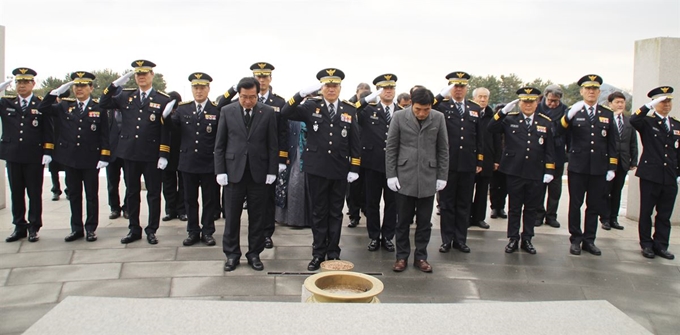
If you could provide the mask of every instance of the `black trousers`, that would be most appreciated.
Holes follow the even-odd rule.
[[[387,186],[386,174],[381,172],[369,169],[364,170],[366,201],[366,208],[367,230],[370,239],[381,239],[391,240],[394,238],[397,221],[397,211],[395,201],[395,192],[391,191]],[[380,220],[380,201],[382,196],[384,203],[384,209],[382,227]]]
[[[445,188],[439,192],[439,204],[441,216],[441,223],[440,221],[442,243],[447,244],[453,241],[462,244],[466,244],[467,232],[469,226],[470,212],[473,198],[475,174],[474,172],[461,172],[449,171],[447,184]]]
[[[622,190],[629,170],[624,170],[618,165],[614,180],[607,183],[605,194],[605,202],[606,206],[603,208],[603,212],[600,217],[600,222],[618,222],[618,218],[622,194]]]
[[[396,259],[404,259],[408,260],[411,250],[409,234],[410,232],[410,225],[415,214],[416,218],[416,227],[414,237],[415,243],[414,260],[427,260],[428,255],[427,248],[431,235],[432,228],[431,219],[434,202],[434,196],[420,198],[408,196],[396,193],[395,199],[398,210],[398,221],[396,229]]]
[[[255,183],[252,178],[248,164],[246,164],[244,174],[240,182],[236,183],[229,183],[223,190],[224,203],[226,212],[225,224],[225,228],[223,236],[223,251],[228,259],[237,259],[241,257],[242,253],[240,247],[240,221],[243,208],[243,203],[246,197],[248,198],[248,250],[245,257],[249,259],[260,256],[259,255],[264,249],[265,244],[263,230],[264,210],[265,212],[267,185],[264,183]]]
[[[506,175],[509,207],[508,216],[507,237],[511,239],[520,240],[520,221],[523,225],[523,229],[521,236],[521,240],[530,240],[534,235],[534,229],[536,218],[536,208],[540,205],[541,201],[540,195],[543,183],[541,181],[528,179],[510,175]]]
[[[267,203],[265,209],[264,223],[263,221],[264,229],[264,236],[271,238],[275,230],[275,192],[276,182],[266,186],[266,199]]]
[[[507,192],[506,183],[506,175],[499,171],[494,171],[490,184],[490,208],[493,210],[504,210],[506,203]]]
[[[157,161],[149,162],[125,160],[124,163],[126,172],[125,176],[127,187],[127,202],[129,218],[129,226],[130,232],[136,235],[141,235],[140,214],[140,207],[141,177],[144,177],[147,193],[147,202],[149,210],[149,214],[147,227],[144,229],[147,234],[156,232],[159,227],[160,216],[161,188],[162,170],[157,169]]]
[[[93,232],[97,229],[98,223],[98,208],[99,210],[98,198],[99,184],[98,169],[78,169],[66,166],[66,185],[69,190],[69,199],[71,211],[71,228],[72,232],[83,232],[83,228],[89,232]],[[86,209],[86,217],[84,227],[83,224],[83,187],[85,191]]]
[[[60,180],[59,179],[59,171],[65,171],[65,167],[56,161],[52,161],[49,165],[48,169],[51,175],[52,187],[50,191],[54,194],[62,195]],[[68,186],[65,187],[64,193],[68,194]]]
[[[339,258],[341,250],[339,246],[343,214],[342,214],[345,192],[347,188],[347,183],[346,179],[334,180],[306,173],[308,191],[312,213],[313,250],[312,255],[321,259],[327,258]]]
[[[475,174],[475,180],[474,197],[471,212],[471,216],[470,223],[471,225],[481,221],[485,220],[486,216],[489,186],[491,181],[492,177],[486,177],[479,174]]]
[[[12,202],[11,207],[13,219],[12,223],[15,225],[15,229],[22,230],[28,229],[38,231],[42,226],[42,198],[43,176],[43,165],[39,164],[32,164],[16,163],[7,161],[6,165]],[[29,199],[28,218],[28,223],[25,218],[26,210],[26,203],[25,198],[27,194]]]
[[[183,187],[188,219],[187,224],[187,230],[189,234],[194,233],[201,233],[204,235],[213,235],[215,231],[214,213],[219,212],[220,199],[215,197],[218,186],[214,173],[202,174],[197,174],[185,172],[181,172],[184,185]],[[202,228],[199,225],[199,207],[198,198],[199,188],[200,186],[203,205],[200,221]]]
[[[123,203],[121,207],[119,190],[121,171],[122,171],[124,177],[123,178],[124,183],[127,184],[125,180],[125,171],[123,158],[116,158],[112,161],[108,163],[110,164],[106,167],[107,179],[108,203],[111,211],[126,211],[127,209],[126,201],[128,192],[127,187],[123,198]]]
[[[604,195],[606,187],[606,180],[605,175],[594,175],[577,173],[569,171],[568,176],[569,202],[568,223],[571,243],[580,243],[584,241],[594,243],[598,224],[597,220],[604,206]],[[586,203],[585,220],[584,230],[581,227],[581,208],[584,202],[584,198]],[[587,192],[587,199],[585,196]]]
[[[640,206],[639,233],[640,245],[642,248],[651,247],[662,250],[668,250],[671,227],[670,219],[678,190],[678,186],[674,183],[670,185],[662,184],[658,184],[644,179],[640,179]],[[651,233],[652,227],[652,222],[651,215],[655,207],[657,213],[654,219],[654,233],[653,238]]]
[[[543,184],[540,188],[540,201],[537,209],[536,218],[537,221],[541,221],[552,222],[557,221],[557,213],[562,191],[562,178],[564,171],[564,167],[556,167],[554,174],[554,178],[549,184]],[[545,200],[547,193],[547,201]]]
[[[363,168],[361,168],[359,173],[360,177],[355,181],[351,183],[347,186],[347,191],[346,200],[348,208],[349,214],[350,219],[354,219],[358,220],[361,218],[360,214],[361,210],[366,208],[365,205],[365,201],[366,197],[365,192],[365,185],[364,180],[365,172]]]
[[[179,215],[186,214],[186,208],[184,196],[184,184],[182,179],[182,175],[179,171],[173,170],[172,171],[164,170],[162,173],[162,182],[163,196],[165,200],[165,213],[168,215]]]

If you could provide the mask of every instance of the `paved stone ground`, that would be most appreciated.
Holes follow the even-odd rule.
[[[101,178],[99,240],[91,244],[82,240],[67,244],[63,239],[69,232],[69,208],[67,200],[50,201],[49,184],[44,187],[44,225],[39,242],[0,243],[0,334],[20,334],[67,296],[91,296],[188,299],[265,301],[299,301],[302,283],[307,276],[306,265],[311,257],[311,230],[278,226],[274,236],[275,248],[261,254],[266,271],[255,272],[244,263],[234,272],[224,273],[220,237],[216,247],[197,246],[183,247],[180,242],[185,238],[185,223],[175,220],[160,225],[158,246],[151,246],[144,240],[125,246],[118,241],[127,233],[127,223],[124,219],[108,220],[105,179]],[[660,334],[675,334],[680,323],[680,262],[657,258],[649,261],[640,255],[635,222],[623,218],[624,231],[598,231],[597,244],[604,253],[599,257],[585,253],[580,256],[570,256],[566,221],[567,199],[562,200],[559,218],[562,228],[537,227],[534,241],[539,255],[531,255],[521,252],[509,255],[504,253],[506,220],[489,219],[492,229],[470,228],[468,244],[473,253],[464,254],[454,250],[446,254],[439,253],[439,216],[433,216],[434,229],[429,249],[434,274],[425,274],[410,267],[400,275],[391,271],[395,255],[386,251],[368,252],[365,218],[356,229],[343,228],[341,258],[354,262],[356,271],[372,273],[384,282],[386,288],[379,298],[385,303],[466,303],[497,301],[607,300],[652,332]],[[12,231],[10,210],[0,210],[0,233],[4,237]],[[671,250],[680,253],[680,239],[676,233],[671,240]],[[298,272],[302,274],[273,274],[273,272]],[[247,241],[245,226],[242,232],[242,241]],[[223,231],[223,223],[218,222],[218,234]],[[146,216],[143,205],[142,222]]]

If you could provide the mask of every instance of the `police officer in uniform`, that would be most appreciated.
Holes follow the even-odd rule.
[[[522,219],[523,231],[521,235],[521,248],[532,255],[537,253],[531,241],[534,234],[534,229],[536,218],[536,211],[541,202],[541,188],[553,179],[555,170],[553,137],[551,129],[552,120],[543,114],[536,113],[538,99],[541,93],[538,89],[531,87],[523,87],[516,92],[520,98],[506,105],[501,111],[496,113],[487,128],[491,132],[505,134],[505,144],[499,168],[506,175],[509,198],[509,211],[507,236],[510,240],[505,249],[505,253],[512,253],[517,250],[520,244],[520,216]],[[519,101],[520,112],[511,112]]]
[[[215,197],[219,192],[217,183],[215,179],[214,160],[214,148],[218,122],[220,113],[215,104],[208,99],[212,79],[207,73],[196,72],[188,76],[192,86],[193,101],[182,102],[171,116],[175,131],[181,138],[179,162],[178,169],[182,174],[188,217],[187,227],[188,237],[183,241],[183,245],[190,246],[200,241],[209,246],[214,246],[216,242],[213,236],[215,230],[214,213],[219,211],[219,199]],[[200,221],[202,229],[199,225],[199,217],[198,190],[200,186],[203,205]]]
[[[661,86],[650,91],[647,96],[653,100],[638,109],[630,118],[630,123],[640,134],[643,147],[636,174],[640,179],[640,200],[639,237],[643,256],[647,258],[653,258],[657,255],[667,259],[674,259],[674,255],[668,251],[671,226],[670,219],[677,194],[680,181],[680,121],[674,117],[668,117],[672,107],[672,98],[673,88],[669,86]],[[652,237],[652,221],[651,216],[655,207],[657,211],[654,222],[654,233]]]
[[[390,123],[395,112],[403,108],[394,102],[397,76],[389,73],[376,77],[373,82],[376,87],[376,91],[358,101],[356,105],[359,116],[359,123],[361,131],[362,160],[361,164],[364,170],[365,182],[367,228],[370,240],[368,251],[376,251],[381,246],[389,252],[395,252],[395,247],[392,241],[395,235],[397,220],[397,210],[395,200],[395,192],[387,188],[387,179],[385,171],[385,157],[387,137]],[[380,219],[380,204],[381,194],[384,201],[383,221],[381,226]]]
[[[17,68],[11,73],[15,76],[17,96],[5,96],[0,99],[0,119],[2,123],[2,135],[0,139],[0,159],[6,160],[7,174],[9,179],[13,223],[15,227],[14,231],[6,238],[6,242],[13,242],[28,236],[28,242],[35,242],[39,240],[38,232],[42,225],[42,200],[43,166],[52,162],[53,140],[53,124],[51,118],[43,115],[38,109],[41,99],[33,94],[36,72],[29,68]],[[29,198],[28,223],[25,218],[26,208],[25,197],[27,193]],[[0,84],[0,91],[4,90],[12,82],[10,80]]]
[[[469,73],[457,71],[448,74],[449,86],[443,90],[436,98],[432,108],[444,113],[447,126],[449,149],[449,169],[448,180],[445,188],[439,192],[439,204],[441,215],[441,233],[442,243],[438,251],[445,253],[454,248],[468,254],[470,250],[466,243],[468,229],[473,198],[475,175],[481,172],[484,158],[483,153],[483,137],[486,130],[481,127],[481,107],[475,102],[465,99],[468,89]]]
[[[145,229],[148,243],[157,244],[158,240],[155,234],[159,226],[162,171],[167,166],[170,148],[169,127],[164,124],[162,114],[167,110],[171,110],[176,102],[165,93],[153,89],[152,84],[155,64],[147,60],[138,60],[131,63],[134,70],[122,76],[105,89],[100,104],[105,109],[120,109],[123,118],[122,127],[118,145],[119,157],[124,159],[126,180],[128,189],[129,233],[121,239],[121,243],[126,244],[141,239],[142,231],[139,218],[140,212],[140,205],[141,177],[143,174],[147,191],[147,201],[149,209],[148,225]],[[134,75],[138,88],[125,89],[118,95],[113,95],[117,88],[123,85]]]
[[[304,89],[294,95],[283,108],[282,115],[288,119],[305,122],[308,130],[307,148],[303,154],[303,168],[306,173],[312,211],[313,257],[308,266],[309,271],[316,271],[327,256],[328,260],[339,259],[340,251],[339,243],[343,216],[342,212],[347,184],[357,180],[359,176],[361,146],[358,128],[357,112],[354,105],[349,102],[337,100],[341,89],[341,82],[345,76],[341,70],[334,68],[327,68],[318,72],[317,77],[321,83]],[[303,98],[321,90],[321,98],[309,98],[301,105]]]
[[[98,225],[98,213],[99,169],[106,167],[110,159],[109,134],[107,111],[101,108],[97,100],[91,98],[95,76],[91,73],[83,71],[71,73],[72,81],[68,82],[53,90],[40,104],[39,109],[42,113],[54,117],[60,130],[55,151],[55,160],[65,167],[66,179],[66,185],[69,190],[69,199],[71,210],[71,233],[65,237],[65,242],[71,242],[85,237],[89,243],[98,240],[95,231]],[[56,104],[57,97],[67,91],[73,85],[75,98],[65,98]],[[82,190],[84,186],[86,197],[86,219],[83,227],[82,208]]]
[[[615,139],[617,129],[615,123],[612,110],[605,106],[597,103],[601,85],[603,81],[599,75],[591,74],[583,77],[577,82],[580,87],[580,93],[584,100],[575,103],[561,120],[561,127],[556,128],[559,135],[568,133],[570,140],[568,165],[569,211],[570,253],[574,255],[580,255],[582,249],[594,255],[601,255],[601,251],[594,243],[598,224],[597,220],[601,210],[605,205],[605,197],[606,183],[614,178],[618,160]],[[584,231],[581,227],[581,209],[587,192]]]

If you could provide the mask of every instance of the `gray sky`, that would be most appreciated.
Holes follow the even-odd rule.
[[[349,98],[360,81],[369,82],[382,73],[393,72],[399,77],[397,92],[407,91],[413,84],[424,84],[436,93],[446,85],[445,74],[461,70],[479,76],[515,73],[526,82],[541,77],[566,85],[591,72],[601,75],[606,83],[625,89],[633,88],[634,41],[661,36],[680,37],[680,1],[676,0],[530,0],[512,1],[490,0],[467,1],[297,0],[166,1],[148,0],[64,0],[58,1],[0,0],[0,24],[6,27],[6,76],[14,68],[24,66],[36,69],[39,80],[51,76],[61,77],[68,72],[109,68],[122,73],[135,59],[149,59],[157,64],[156,71],[164,74],[170,90],[178,90],[187,101],[191,99],[188,75],[195,71],[206,72],[214,78],[210,98],[214,98],[243,77],[251,74],[249,67],[253,62],[266,61],[276,65],[272,83],[275,92],[287,98],[295,92],[316,82],[315,74],[324,67],[337,67],[345,72],[342,97]]]

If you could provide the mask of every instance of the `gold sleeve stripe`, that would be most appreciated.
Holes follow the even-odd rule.
[[[107,94],[109,90],[108,91],[108,87],[104,89],[103,94]]]
[[[110,154],[111,154],[109,150],[101,150],[101,155],[106,156],[110,156]]]
[[[359,158],[352,158],[351,161],[351,165],[360,166],[361,164],[361,159]]]
[[[358,100],[355,104],[355,108],[359,108],[361,106],[361,102],[359,101]]]
[[[286,151],[279,151],[279,157],[284,158],[288,158],[288,152]]]
[[[54,149],[54,144],[52,143],[45,143],[44,146],[45,149]]]
[[[499,120],[500,118],[500,112],[496,112],[498,113],[494,114],[494,120]]]
[[[564,128],[568,128],[569,126],[568,122],[567,124],[566,116],[563,116],[561,120],[561,124],[563,127]]]
[[[636,116],[637,115],[641,114],[641,110],[639,109],[638,108],[635,112]]]
[[[479,161],[483,161],[484,159],[484,155],[482,154],[478,154],[478,159]]]
[[[436,98],[435,97],[433,104],[434,105],[436,105],[438,102]]]
[[[165,152],[170,152],[170,147],[167,145],[160,145],[160,151]]]
[[[295,102],[295,100],[293,96],[292,98],[291,98],[288,100],[288,104],[292,106]]]
[[[548,163],[545,165],[546,169],[555,169],[555,164],[549,163]]]
[[[228,98],[230,95],[228,91],[224,93],[224,98]]]
[[[618,164],[618,159],[616,158],[610,158],[610,164],[614,164],[614,165]]]

